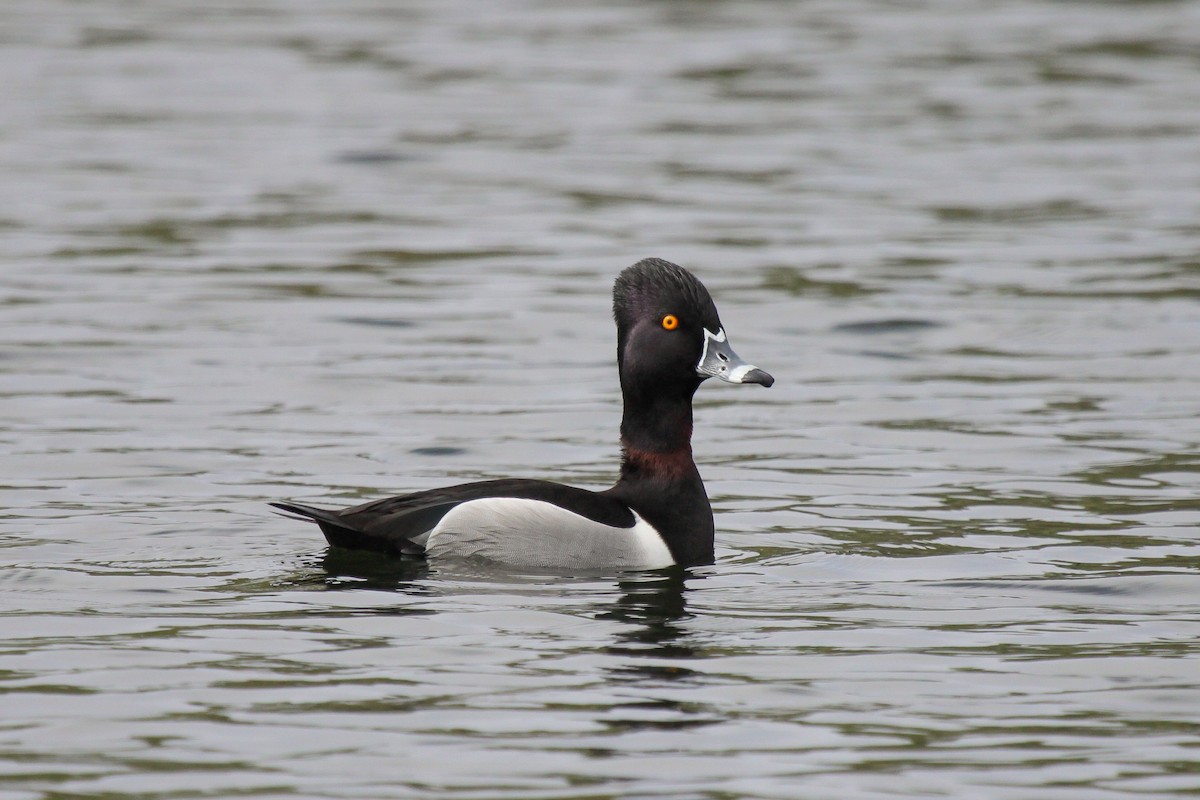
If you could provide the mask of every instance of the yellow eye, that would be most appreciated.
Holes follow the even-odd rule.
[[[677,328],[679,324],[678,318],[675,315],[669,314],[664,316],[661,322],[663,328],[667,330],[673,330]]]

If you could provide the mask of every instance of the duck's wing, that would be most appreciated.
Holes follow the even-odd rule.
[[[322,509],[295,503],[274,502],[270,505],[297,516],[317,523],[331,546],[368,550],[397,555],[423,556],[429,535],[448,513],[465,503],[486,499],[536,500],[555,506],[594,523],[611,528],[632,528],[636,521],[633,512],[624,503],[603,494],[551,482],[522,479],[507,479],[464,484],[388,498],[340,510]]]

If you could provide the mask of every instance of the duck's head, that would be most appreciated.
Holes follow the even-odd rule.
[[[626,269],[616,279],[613,296],[614,317],[618,328],[618,362],[623,390],[669,392],[673,388],[691,393],[707,378],[715,376],[729,383],[771,385],[775,382],[771,375],[738,357],[731,347],[711,296],[701,282],[681,266],[659,259],[645,259]]]

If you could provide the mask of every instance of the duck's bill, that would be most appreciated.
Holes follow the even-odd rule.
[[[715,334],[705,329],[704,349],[696,368],[697,374],[703,377],[716,377],[729,383],[742,384],[757,384],[769,388],[775,381],[770,374],[743,360],[733,351],[728,342],[725,332],[722,328]]]

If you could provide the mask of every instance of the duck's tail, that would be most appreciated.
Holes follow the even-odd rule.
[[[295,503],[271,502],[270,505],[286,513],[281,515],[291,518],[314,522],[318,524],[330,545],[353,548],[362,546],[367,537],[360,531],[352,527],[340,518],[336,511],[318,508]]]
[[[275,502],[270,502],[269,505],[286,512],[283,516],[291,518],[304,520],[319,523],[325,523],[333,525],[339,525],[339,521],[334,511],[293,503]]]
[[[375,535],[354,526],[354,522],[346,519],[336,511],[293,503],[271,502],[268,504],[286,513],[280,515],[291,518],[314,522],[318,524],[328,543],[333,546],[352,549],[371,550],[396,555],[423,556],[424,548],[420,545],[402,538],[394,540]]]

